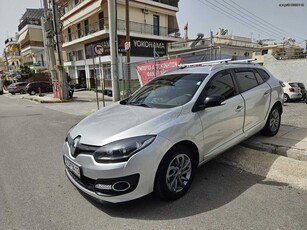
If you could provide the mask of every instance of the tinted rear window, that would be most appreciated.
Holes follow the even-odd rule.
[[[298,87],[298,84],[294,83],[290,83],[288,84],[292,87]]]
[[[263,78],[264,81],[267,81],[270,77],[270,76],[265,70],[261,69],[257,69],[257,70],[262,78]]]
[[[236,77],[239,87],[241,91],[242,92],[246,91],[257,86],[258,86],[258,82],[255,75],[253,71],[243,71],[239,70],[241,71],[236,72]]]

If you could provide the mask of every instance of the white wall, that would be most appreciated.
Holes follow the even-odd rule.
[[[306,86],[307,84],[307,59],[297,59],[281,60],[277,60],[271,55],[264,55],[264,67],[265,67],[277,78],[283,81],[288,81],[303,82]]]

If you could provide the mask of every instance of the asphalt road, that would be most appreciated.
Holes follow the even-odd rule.
[[[84,117],[84,111],[91,108],[95,111],[95,103],[89,104],[83,102],[72,104],[62,104],[53,105],[41,104],[6,96],[0,96],[0,226],[0,230],[20,229],[24,230],[31,229],[302,229],[306,230],[307,222],[307,191],[295,189],[288,185],[274,181],[269,181],[264,178],[212,161],[199,168],[195,180],[189,193],[181,199],[174,202],[162,202],[152,195],[133,201],[121,204],[96,203],[85,197],[75,189],[65,176],[61,150],[66,133],[71,126]],[[73,115],[69,107],[77,112]]]
[[[298,127],[302,127],[307,128],[307,104],[303,101],[298,101],[294,102],[289,102],[284,104],[284,112],[282,115],[282,119],[281,123],[285,125],[289,125]]]

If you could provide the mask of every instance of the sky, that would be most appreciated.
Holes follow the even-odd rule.
[[[188,34],[190,39],[196,38],[198,33],[203,33],[205,37],[209,37],[211,30],[215,35],[220,28],[227,29],[229,34],[239,36],[250,37],[255,41],[261,39],[272,39],[279,41],[289,38],[295,39],[302,47],[305,47],[305,40],[307,40],[307,0],[180,0],[179,5],[179,10],[177,17],[181,35],[184,36],[184,27],[188,22]],[[19,20],[25,12],[27,8],[41,8],[43,0],[0,0],[0,49],[3,50],[5,40],[9,37],[14,37],[18,29]]]
[[[196,38],[198,33],[203,33],[205,37],[210,37],[210,30],[214,35],[218,32],[219,28],[227,29],[229,34],[252,38],[253,41],[264,39],[272,39],[279,41],[290,38],[295,39],[298,44],[305,46],[305,40],[307,40],[307,0],[180,0],[179,5],[179,12],[177,15],[181,35],[183,36],[184,32],[184,27],[188,22],[188,34],[190,39]]]

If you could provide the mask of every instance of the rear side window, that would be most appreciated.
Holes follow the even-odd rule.
[[[298,84],[294,83],[290,83],[288,84],[292,87],[299,87]]]
[[[241,91],[242,92],[246,91],[257,86],[258,86],[258,81],[253,71],[251,70],[237,70],[235,74],[236,74],[236,77],[238,85]]]
[[[266,81],[270,78],[270,76],[265,70],[261,69],[257,69],[257,70],[265,82]]]
[[[263,80],[262,78],[258,72],[255,72],[255,74],[258,84],[262,84],[264,82],[264,78]]]

